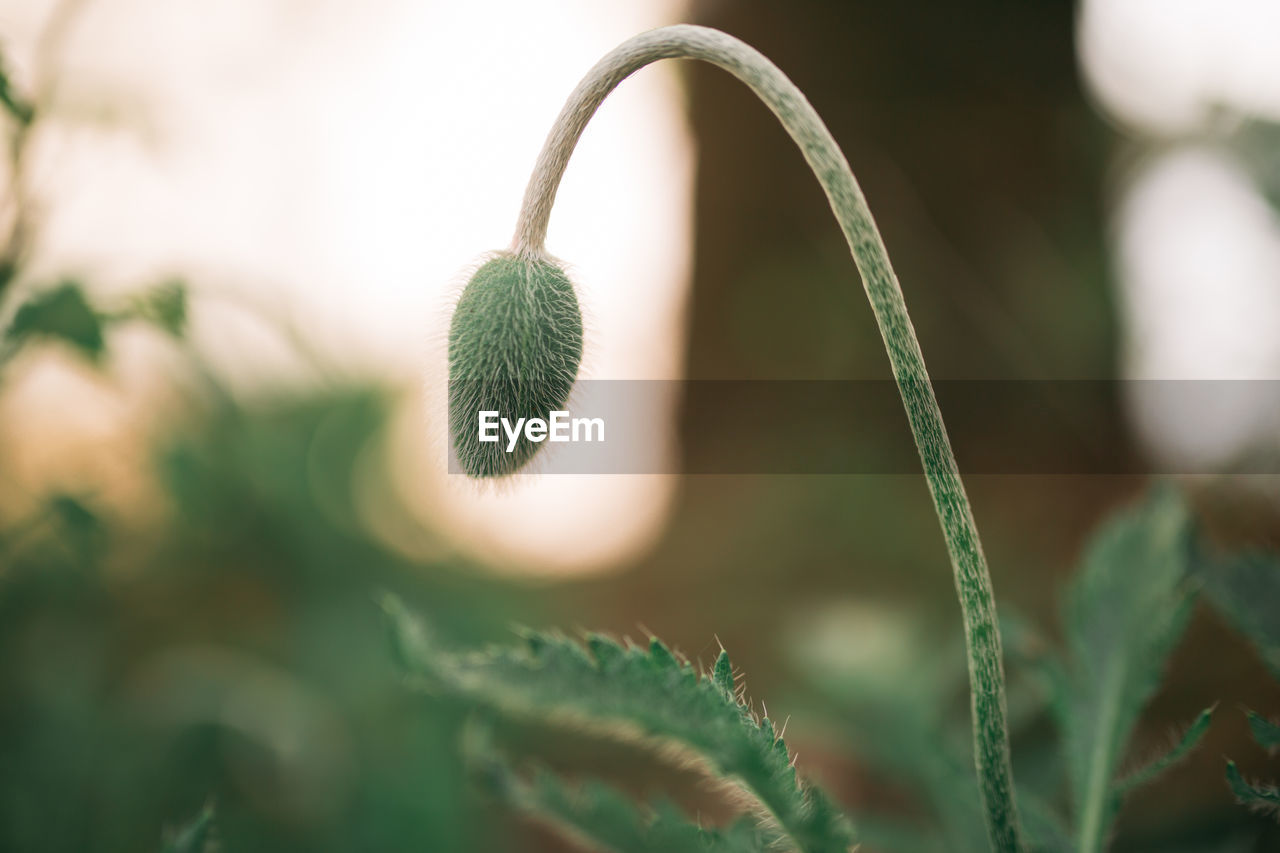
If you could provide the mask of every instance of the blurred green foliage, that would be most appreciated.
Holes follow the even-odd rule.
[[[6,333],[6,340],[12,344],[34,336],[43,336],[63,341],[75,347],[92,360],[97,360],[102,354],[104,342],[101,320],[90,306],[80,287],[74,283],[68,282],[39,294],[22,305]]]
[[[148,449],[145,476],[155,483],[157,504],[141,526],[88,489],[61,488],[27,501],[36,512],[0,518],[0,850],[66,851],[541,850],[554,843],[500,817],[495,802],[622,850],[754,850],[773,839],[731,807],[701,811],[718,793],[676,791],[669,803],[650,789],[672,782],[630,754],[616,760],[591,736],[566,739],[489,719],[510,697],[495,680],[483,704],[445,691],[406,690],[390,653],[376,592],[393,589],[452,651],[510,638],[509,624],[658,621],[687,638],[728,631],[746,638],[753,678],[790,689],[782,704],[797,713],[788,735],[838,803],[851,809],[865,850],[981,850],[983,836],[966,735],[963,652],[950,624],[923,610],[895,612],[883,602],[895,587],[939,589],[940,542],[910,532],[934,529],[920,482],[822,479],[783,497],[785,480],[689,485],[672,531],[638,573],[544,590],[490,576],[460,557],[408,558],[373,532],[357,497],[397,400],[385,387],[331,382],[241,398],[223,386],[183,339],[189,317],[186,287],[169,281],[112,304],[97,304],[85,282],[24,282],[21,221],[0,257],[0,297],[20,301],[0,339],[0,395],[19,350],[54,343],[106,369],[116,327],[145,322],[173,340],[198,378]],[[1277,674],[1280,568],[1269,554],[1219,556],[1201,548],[1185,505],[1159,496],[1108,528],[1076,582],[1061,644],[1027,618],[1005,618],[1020,806],[1030,834],[1048,849],[1064,848],[1078,796],[1067,772],[1088,751],[1102,756],[1105,824],[1130,788],[1167,769],[1171,774],[1211,724],[1204,712],[1164,752],[1130,772],[1136,721],[1182,632],[1196,583]],[[874,333],[848,335],[866,317],[835,309],[813,319],[810,298],[846,299],[844,263],[820,241],[766,258],[742,250],[742,231],[727,228],[741,301],[700,288],[694,316],[726,325],[695,334],[695,366],[723,373],[850,375],[881,361]],[[955,320],[951,304],[920,312],[926,336],[959,368],[985,365],[974,338],[1018,365],[1047,344],[1052,364],[1105,370],[1109,323],[1095,208],[1078,200],[1067,206],[1069,255],[1085,285],[1039,295],[1067,311],[1015,304],[1016,322],[991,323],[1001,302],[970,293],[988,274],[960,275],[955,305],[982,304],[961,325],[980,334],[942,334]],[[1250,780],[1233,762],[1214,783],[1263,815],[1201,803],[1161,828],[1114,828],[1114,850],[1269,850],[1277,845],[1274,784]],[[1068,524],[1036,526],[1013,511],[990,521],[1005,528],[997,564],[1030,566],[1047,549],[1065,553]],[[700,173],[714,179],[722,164],[738,193],[761,193],[742,173],[789,187],[785,161],[758,147],[768,169],[708,156]],[[0,98],[16,164],[31,126],[43,115],[0,70]],[[803,612],[805,598],[848,599],[854,574],[864,610],[837,614],[834,637]],[[619,701],[704,737],[695,721],[660,713],[684,677]],[[517,685],[555,707],[581,703],[588,690],[551,692],[521,656]],[[735,157],[755,135],[700,109],[700,139],[729,135]],[[960,109],[952,127],[981,137],[970,149],[1006,171],[990,131]],[[1002,280],[1011,292],[1032,272],[1053,271],[1031,233],[1024,240],[1030,262],[1013,265]],[[1246,723],[1262,751],[1275,751],[1275,722],[1251,711]],[[776,230],[775,205],[722,204],[713,221],[734,208]],[[0,441],[0,497],[18,489],[4,473],[27,449]],[[904,262],[927,281],[931,255],[916,242]],[[713,667],[710,685],[741,687],[732,672]],[[1052,596],[1038,570],[1019,592]],[[567,783],[580,766],[611,782]],[[1040,347],[999,337],[1024,326]],[[850,553],[881,571],[848,573]],[[598,643],[592,665],[605,667],[614,649]],[[476,736],[499,728],[502,753]],[[880,99],[916,117],[918,102]],[[968,187],[956,219],[975,216]],[[1078,500],[1094,514],[1094,496],[1077,483]],[[803,295],[779,303],[779,281]],[[940,45],[963,45],[947,24]],[[1055,185],[1043,204],[1065,207]],[[981,169],[947,169],[983,182]],[[785,336],[753,334],[761,321]],[[899,227],[899,241],[928,230]]]
[[[0,684],[0,849],[34,850],[202,849],[212,837],[225,850],[524,850],[511,822],[489,818],[493,801],[611,849],[754,850],[777,839],[769,824],[691,822],[683,806],[661,799],[646,808],[604,782],[565,783],[556,771],[525,772],[523,763],[558,758],[539,732],[503,724],[504,751],[469,749],[467,733],[508,717],[625,724],[698,753],[714,777],[738,780],[809,850],[841,844],[839,811],[813,785],[798,785],[777,728],[749,711],[726,655],[703,674],[655,639],[645,651],[592,634],[586,648],[553,634],[530,634],[522,647],[476,654],[451,651],[509,636],[509,624],[561,619],[546,597],[512,581],[497,581],[460,559],[412,560],[373,532],[359,497],[388,464],[378,453],[396,397],[377,386],[338,382],[241,398],[219,383],[181,339],[186,314],[184,290],[172,284],[125,301],[126,310],[99,310],[78,287],[36,290],[14,316],[32,318],[59,302],[84,306],[74,316],[104,319],[100,349],[86,349],[65,322],[31,320],[16,346],[51,338],[105,367],[114,322],[148,321],[184,349],[198,378],[149,451],[159,505],[146,525],[122,524],[92,493],[50,492],[33,515],[0,525]],[[1267,654],[1272,623],[1261,612],[1280,575],[1269,555],[1221,556],[1204,542],[1183,499],[1167,488],[1106,527],[1087,552],[1064,620],[1067,654],[1015,617],[1007,625],[1021,809],[1037,849],[1073,849],[1067,816],[1101,804],[1089,836],[1102,840],[1123,796],[1185,758],[1210,725],[1207,711],[1170,750],[1134,772],[1120,773],[1138,717],[1184,628],[1199,584]],[[965,729],[963,654],[957,641],[924,640],[896,628],[836,642],[812,639],[816,621],[800,632],[792,667],[811,681],[797,705],[843,731],[822,748],[898,781],[917,804],[855,809],[860,836],[872,850],[978,850],[984,838]],[[433,627],[430,644],[400,646],[420,689],[405,691],[374,596],[391,589]],[[1265,812],[1275,790],[1267,783],[1249,783],[1229,764],[1226,783],[1244,803]],[[1040,720],[1063,726],[1066,761],[1037,758],[1052,741]],[[1242,811],[1222,831],[1269,839]],[[657,778],[633,757],[613,769],[618,778]],[[1272,723],[1255,714],[1249,721],[1260,744],[1272,747]],[[871,641],[860,671],[837,661]],[[558,756],[589,753],[598,734],[588,725],[585,744]],[[0,445],[0,460],[23,451]]]
[[[162,830],[216,801],[216,835],[225,850],[475,850],[489,847],[495,826],[466,795],[456,744],[458,710],[403,693],[389,658],[374,589],[394,588],[456,638],[477,641],[499,634],[512,619],[538,620],[535,599],[513,584],[498,585],[456,559],[427,564],[404,557],[370,532],[353,498],[359,465],[385,428],[393,397],[378,387],[351,386],[281,392],[252,402],[240,401],[208,378],[152,448],[153,476],[163,498],[157,521],[145,529],[120,524],[89,495],[49,494],[35,516],[0,522],[0,849],[40,851],[141,850],[158,848]],[[61,339],[99,364],[106,339],[93,321],[107,313],[92,309],[79,288],[66,285],[36,295],[17,313],[23,329]],[[185,296],[173,287],[132,302],[137,314],[169,332],[181,332]],[[3,446],[0,459],[24,452],[21,447]]]

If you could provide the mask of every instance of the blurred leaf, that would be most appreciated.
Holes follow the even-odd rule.
[[[386,622],[394,660],[403,671],[411,675],[429,669],[431,657],[434,652],[425,622],[412,614],[398,596],[383,590],[374,597],[388,617]]]
[[[773,849],[776,838],[765,833],[749,820],[739,819],[723,829],[704,828],[692,822],[670,802],[658,801],[648,808],[642,808],[621,793],[599,782],[587,782],[574,791],[554,774],[540,767],[528,782],[514,771],[503,757],[489,748],[472,746],[469,750],[469,763],[490,793],[518,812],[547,825],[569,838],[582,842],[592,849],[617,853],[761,853]]]
[[[953,838],[950,845],[935,829],[920,827],[916,821],[890,818],[874,814],[855,814],[854,819],[858,829],[859,851],[868,850],[878,853],[945,853],[958,847]]]
[[[94,534],[102,527],[97,514],[82,501],[70,495],[60,494],[49,499],[49,509],[65,527],[78,534]]]
[[[77,283],[68,281],[54,288],[36,294],[19,308],[7,333],[8,338],[17,341],[33,336],[59,339],[78,349],[91,360],[97,361],[105,348],[101,322]]]
[[[1265,664],[1276,678],[1280,679],[1280,600],[1280,562],[1275,555],[1256,552],[1250,552],[1222,557],[1203,555],[1197,562],[1197,573],[1203,584],[1207,596],[1258,649]]]
[[[795,666],[806,675],[809,685],[825,699],[838,703],[840,717],[831,723],[847,737],[859,762],[882,777],[903,781],[938,820],[936,826],[917,820],[909,828],[882,816],[858,814],[856,822],[859,840],[876,850],[899,853],[927,850],[985,850],[989,844],[966,722],[957,737],[952,737],[950,709],[957,694],[968,687],[964,649],[958,638],[952,643],[937,637],[923,620],[882,606],[822,608],[809,613],[797,624],[790,642]],[[1031,850],[1062,851],[1070,849],[1068,834],[1053,809],[1025,785],[1018,786],[1018,802]],[[1030,647],[1030,628],[1013,633],[1018,642],[1007,644],[1005,649]],[[1034,715],[1043,705],[1043,698],[1027,696],[1027,715]],[[862,653],[868,647],[877,650],[873,656]],[[1002,634],[1006,614],[1002,607]],[[1016,680],[1011,685],[1029,686]]]
[[[845,853],[854,840],[851,825],[817,787],[800,785],[788,749],[769,718],[758,719],[715,674],[730,666],[724,651],[711,673],[699,673],[654,637],[646,649],[623,644],[599,634],[590,635],[584,645],[557,634],[527,631],[522,647],[494,647],[478,652],[449,652],[431,644],[413,616],[392,596],[383,599],[401,654],[409,659],[411,673],[430,690],[443,692],[499,714],[554,723],[569,722],[596,733],[664,744],[664,752],[676,749],[721,780],[735,783],[757,800],[768,818],[803,853]]]
[[[1076,806],[1079,850],[1098,851],[1125,793],[1113,785],[1114,777],[1144,705],[1157,688],[1167,658],[1185,629],[1193,599],[1187,582],[1194,542],[1190,513],[1179,493],[1169,487],[1154,490],[1141,505],[1110,520],[1087,547],[1083,568],[1070,588],[1065,621],[1070,657],[1055,679],[1055,705],[1064,733],[1071,792]]]
[[[46,500],[46,511],[56,529],[55,540],[74,557],[75,563],[82,570],[90,570],[101,563],[106,544],[107,528],[100,516],[82,499],[66,494],[54,494]]]
[[[528,815],[569,829],[569,836],[588,839],[594,849],[622,853],[762,853],[773,848],[762,832],[751,821],[739,820],[723,830],[702,828],[691,822],[671,803],[662,800],[652,805],[651,814],[644,814],[627,798],[605,785],[595,782],[586,783],[576,792],[568,790],[558,778],[542,771],[529,783],[509,782],[506,787],[506,802]]]
[[[181,338],[186,330],[188,319],[188,292],[185,284],[180,281],[170,281],[152,288],[132,298],[126,311],[116,316],[121,319],[137,319],[149,322],[177,338]]]
[[[1247,782],[1241,775],[1235,763],[1227,760],[1226,776],[1228,785],[1238,802],[1255,812],[1280,820],[1280,789],[1271,784]]]
[[[9,78],[2,58],[0,58],[0,104],[19,124],[24,125],[30,124],[34,117],[34,108],[26,99],[17,93]]]
[[[1252,783],[1246,781],[1239,772],[1235,763],[1228,759],[1226,773],[1228,785],[1239,802],[1253,811],[1272,817],[1280,822],[1280,788],[1273,784],[1260,782]],[[1270,754],[1274,754],[1280,744],[1280,725],[1252,711],[1247,710],[1246,714],[1252,734],[1256,742]]]
[[[1137,788],[1147,784],[1184,759],[1193,751],[1210,727],[1214,707],[1210,707],[1201,712],[1172,747],[1163,755],[1116,783],[1114,796],[1121,798]]]
[[[1270,754],[1274,754],[1280,747],[1280,722],[1268,719],[1250,710],[1245,710],[1252,735],[1257,743]]]
[[[1018,805],[1029,845],[1029,849],[1038,853],[1068,853],[1074,849],[1069,832],[1056,812],[1043,800],[1023,790],[1018,793]]]
[[[162,848],[163,853],[206,853],[213,849],[214,807],[210,802],[194,817],[168,838]]]

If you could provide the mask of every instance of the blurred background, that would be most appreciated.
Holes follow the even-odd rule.
[[[847,725],[847,695],[815,683],[814,671],[882,681],[901,671],[964,672],[948,560],[921,476],[547,476],[486,490],[445,472],[440,403],[449,303],[481,253],[506,247],[530,167],[562,100],[598,56],[636,31],[683,20],[722,28],[761,49],[805,91],[844,148],[882,228],[934,377],[953,380],[1280,380],[1280,51],[1280,8],[1267,0],[910,3],[726,0],[486,2],[294,0],[5,0],[0,3],[4,159],[0,250],[0,592],[0,850],[145,850],[212,797],[224,850],[560,850],[559,841],[513,819],[499,818],[467,782],[455,747],[457,711],[403,695],[388,652],[374,593],[394,589],[457,643],[509,638],[513,623],[657,635],[707,664],[723,642],[758,696],[786,710],[801,766],[853,810],[902,808],[900,792]],[[738,82],[710,67],[665,62],[626,81],[588,129],[565,178],[547,246],[570,263],[587,314],[589,379],[885,379],[889,366],[844,243],[817,184],[777,122]],[[1279,481],[1232,460],[1273,458],[1280,419],[1272,394],[1220,409],[1168,413],[1136,383],[1113,383],[1079,419],[1134,471],[1203,461],[1229,473],[1186,481],[1209,530],[1222,542],[1280,546]],[[999,598],[1050,637],[1058,634],[1058,595],[1092,526],[1145,488],[1145,476],[968,476]],[[1262,775],[1241,718],[1216,724],[1204,748],[1123,811],[1117,850],[1192,849],[1202,833],[1260,850],[1277,840],[1233,803],[1221,780],[1221,754]],[[1241,639],[1202,607],[1138,736],[1153,747],[1210,702],[1280,710],[1280,691]],[[604,747],[578,755],[533,732],[527,746],[574,767],[611,771],[640,794],[665,789],[708,815],[725,808],[693,779]],[[654,452],[697,470],[698,413],[675,400],[651,413]],[[1016,736],[1020,780],[1050,776],[1056,759],[1044,719],[1029,711]],[[994,409],[955,438],[1015,441],[1019,412]],[[901,421],[848,424],[850,441],[871,443]],[[963,728],[964,692],[947,693]]]

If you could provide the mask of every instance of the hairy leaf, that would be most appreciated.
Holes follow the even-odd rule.
[[[1228,785],[1239,802],[1254,811],[1268,815],[1280,821],[1280,788],[1273,784],[1260,782],[1250,783],[1243,778],[1234,762],[1228,759],[1226,773]],[[1245,710],[1252,735],[1259,745],[1272,755],[1280,746],[1280,725],[1250,710]]]
[[[523,645],[459,653],[438,648],[397,599],[384,597],[399,655],[409,666],[409,671],[425,688],[451,695],[494,712],[551,722],[566,722],[599,733],[653,743],[705,767],[713,776],[736,784],[757,800],[767,821],[791,839],[789,843],[804,853],[845,853],[855,840],[850,823],[816,787],[800,785],[788,749],[769,718],[757,718],[724,682],[711,673],[701,674],[654,638],[646,649],[623,644],[600,634],[591,635],[584,645],[555,633],[527,632]],[[712,672],[726,672],[729,660],[723,651]]]
[[[1133,790],[1149,783],[1186,758],[1193,751],[1210,727],[1214,707],[1210,707],[1200,713],[1167,752],[1120,780],[1114,786],[1116,797],[1121,798]]]
[[[513,809],[583,843],[588,848],[609,853],[766,853],[774,839],[748,820],[738,820],[723,829],[704,828],[692,822],[671,803],[660,801],[647,808],[641,807],[619,792],[599,782],[589,782],[574,791],[553,773],[540,768],[529,782],[520,777],[497,755],[489,752],[482,760],[479,769],[487,788]]]
[[[75,347],[92,360],[96,360],[101,356],[104,346],[101,320],[89,303],[79,285],[73,282],[65,282],[52,289],[38,293],[19,308],[7,333],[10,339],[19,340],[32,336],[42,336],[61,340]]]
[[[1271,784],[1249,782],[1244,779],[1233,761],[1227,760],[1226,777],[1229,786],[1238,801],[1243,805],[1254,811],[1280,820],[1280,789]]]
[[[1069,657],[1055,679],[1055,707],[1063,727],[1071,790],[1077,810],[1077,832],[1080,851],[1098,851],[1121,802],[1113,779],[1144,705],[1156,689],[1167,658],[1185,629],[1192,602],[1188,581],[1193,545],[1193,530],[1188,509],[1176,491],[1167,488],[1155,490],[1141,505],[1109,521],[1088,547],[1082,570],[1071,588],[1065,617]]]

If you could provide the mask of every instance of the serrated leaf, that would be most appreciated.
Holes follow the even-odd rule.
[[[176,831],[170,834],[162,846],[163,853],[207,853],[212,849],[215,809],[209,802],[197,815]]]
[[[1185,629],[1192,603],[1188,580],[1194,540],[1190,514],[1182,498],[1170,487],[1155,490],[1141,505],[1110,520],[1087,547],[1083,568],[1071,586],[1065,618],[1069,656],[1055,688],[1063,693],[1054,702],[1064,734],[1071,793],[1076,807],[1079,850],[1098,851],[1121,802],[1112,783],[1143,707],[1157,687],[1167,659]]]
[[[1280,620],[1276,614],[1280,613],[1280,560],[1275,555],[1256,552],[1250,552],[1224,557],[1201,555],[1196,567],[1208,598],[1258,648],[1264,663],[1275,677],[1280,679]]]
[[[1280,747],[1280,722],[1268,719],[1250,710],[1245,711],[1252,735],[1257,743],[1270,754],[1274,754]]]
[[[1244,779],[1233,761],[1227,760],[1226,776],[1228,785],[1239,803],[1256,812],[1280,820],[1280,789],[1274,785],[1265,783],[1251,783]]]
[[[436,691],[446,692],[492,712],[552,723],[567,722],[605,735],[661,744],[668,751],[674,748],[721,780],[735,783],[758,801],[766,817],[802,853],[846,853],[855,839],[850,823],[816,787],[800,785],[786,747],[767,718],[758,720],[751,711],[724,690],[711,674],[699,673],[656,641],[647,648],[606,645],[605,654],[592,654],[589,647],[558,634],[527,631],[524,644],[475,652],[452,652],[431,644],[405,607],[383,601],[392,622],[395,637],[414,639],[404,657],[411,665],[411,671]],[[592,646],[602,648],[599,638]]]
[[[594,850],[610,853],[765,853],[776,840],[745,819],[735,821],[723,829],[704,828],[692,822],[671,803],[662,800],[647,807],[640,806],[621,793],[599,782],[588,782],[573,790],[549,770],[539,769],[528,782],[518,774],[497,754],[488,751],[480,760],[478,769],[488,789],[511,808]]]
[[[1210,707],[1201,712],[1169,750],[1142,768],[1130,774],[1115,784],[1115,796],[1122,797],[1137,788],[1147,784],[1184,759],[1193,751],[1210,727],[1214,707]]]
[[[73,282],[65,282],[54,288],[38,293],[19,308],[7,333],[7,337],[13,340],[20,340],[30,337],[44,337],[58,339],[75,347],[92,360],[99,360],[104,348],[104,340],[100,318],[88,302],[80,286]]]
[[[728,695],[732,697],[735,693],[735,679],[731,662],[726,651],[721,650],[713,666],[713,681]]]

